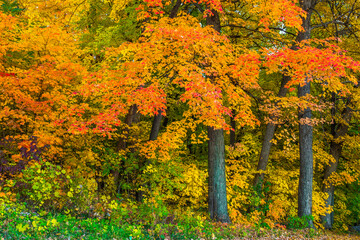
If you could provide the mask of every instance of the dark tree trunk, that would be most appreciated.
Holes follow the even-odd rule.
[[[208,191],[209,195],[208,200],[210,216],[213,220],[222,222],[226,223],[230,222],[230,220],[228,213],[226,186],[225,159],[225,152],[224,135],[222,129],[215,129],[211,127],[208,127],[208,135],[209,139],[208,146],[208,160],[209,182],[209,186]],[[212,11],[213,15],[206,18],[208,25],[212,26],[216,31],[220,32],[220,21],[218,13],[216,11]]]
[[[129,133],[129,126],[130,128],[134,120],[135,116],[137,112],[137,107],[136,105],[132,105],[129,110],[125,118],[125,122],[126,126],[124,130],[123,131],[123,137],[120,138],[117,145],[117,151],[124,150],[126,149],[127,145],[127,140]]]
[[[155,116],[153,120],[153,122],[149,140],[152,141],[152,140],[156,140],[160,130],[162,118],[163,118],[162,113],[162,111],[159,111]],[[169,18],[174,18],[176,17],[182,2],[180,1],[182,0],[177,0],[175,4],[170,13]]]
[[[150,134],[149,141],[153,141],[157,139],[160,130],[161,124],[161,122],[163,117],[161,113],[163,112],[159,111],[154,117]],[[144,192],[140,190],[137,190],[135,194],[136,201],[141,202],[143,202],[142,201],[144,197]],[[151,164],[151,160],[147,160],[143,162],[139,165],[147,165]],[[147,188],[150,189],[151,189],[151,187],[149,183],[147,184],[143,184],[142,186]]]
[[[159,111],[157,115],[154,116],[156,117],[154,117],[152,126],[149,140],[152,141],[152,140],[156,140],[158,136],[160,129],[161,125],[161,121],[163,117],[161,111]]]
[[[324,181],[322,189],[324,193],[328,193],[328,197],[326,200],[326,207],[330,206],[334,207],[334,192],[335,188],[332,183],[326,183],[328,178],[334,173],[336,172],[342,150],[343,141],[340,139],[347,134],[349,126],[348,123],[350,122],[352,115],[351,109],[347,106],[342,113],[342,118],[347,123],[339,124],[334,123],[332,126],[332,131],[333,139],[330,144],[330,153],[333,157],[335,161],[330,163],[325,169],[324,174]],[[332,212],[321,217],[322,221],[324,224],[325,229],[331,229],[334,222],[334,213]]]
[[[229,216],[228,214],[226,186],[225,161],[225,156],[224,137],[222,129],[215,129],[211,127],[208,127],[208,135],[209,139],[208,146],[208,163],[209,183],[208,192],[209,196],[208,200],[210,216],[213,220],[222,222],[226,223],[230,222]]]
[[[220,20],[218,13],[214,10],[212,10],[212,15],[210,16],[208,15],[206,19],[207,23],[207,25],[212,26],[216,31],[220,33],[221,29]]]
[[[129,133],[129,126],[130,128],[134,120],[135,116],[137,112],[137,105],[132,105],[129,110],[127,116],[126,114],[125,122],[126,126],[124,130],[123,131],[123,135],[119,140],[117,146],[117,151],[124,150],[127,148],[127,141]],[[114,181],[116,188],[117,193],[119,191],[119,187],[120,175],[119,169],[116,169],[111,171],[114,177]]]
[[[236,142],[236,123],[234,119],[235,112],[233,110],[232,112],[233,116],[231,116],[230,120],[231,128],[234,129],[230,131],[230,146],[234,146]]]
[[[326,166],[324,174],[324,179],[326,182],[326,180],[331,174],[336,172],[342,147],[340,143],[331,142],[330,147],[330,153],[334,158],[335,162],[331,162],[328,166]],[[328,198],[325,201],[326,207],[330,206],[334,206],[334,185],[330,183],[331,184],[325,184],[325,182],[324,183],[322,188],[323,192],[328,194]],[[321,217],[321,219],[324,224],[325,229],[331,229],[333,224],[334,218],[333,212],[329,213],[328,213]]]
[[[163,118],[162,113],[162,111],[159,111],[154,117],[150,134],[149,141],[153,141],[156,140],[160,131],[161,126],[161,122]],[[181,5],[181,0],[177,0],[175,4],[170,13],[169,17],[171,18],[175,18]],[[144,192],[139,190],[140,191],[136,191],[136,199],[139,203],[140,202],[143,200],[144,196]],[[149,165],[151,162],[148,160],[145,164]],[[168,118],[164,124],[165,125],[167,125]],[[150,185],[148,183],[148,189],[150,189]]]
[[[331,133],[333,138],[330,144],[330,153],[335,161],[330,163],[325,169],[324,174],[324,182],[322,187],[322,191],[328,194],[328,198],[327,198],[325,203],[326,207],[334,207],[334,201],[335,199],[334,194],[335,186],[331,182],[327,183],[328,178],[337,171],[337,169],[339,162],[342,150],[342,146],[343,142],[340,138],[346,135],[348,131],[350,121],[352,117],[352,112],[350,108],[346,107],[342,113],[342,117],[344,121],[345,119],[345,124],[337,124],[334,120],[334,122],[331,126]],[[332,213],[328,213],[320,217],[324,225],[325,229],[332,229],[334,221],[334,211],[330,212]],[[336,112],[335,108],[336,100],[336,96],[334,92],[332,101],[335,107],[332,110],[332,116],[335,117]],[[336,23],[334,24],[335,30],[335,35],[337,39],[339,36],[339,31],[338,24]],[[350,96],[347,100],[347,104],[350,104],[351,99]],[[331,6],[332,10],[334,10],[333,7],[335,6]]]
[[[180,1],[182,0],[177,0],[176,3],[172,9],[170,14],[169,16],[170,18],[174,18],[178,15],[177,14],[182,2]]]
[[[273,138],[276,128],[277,127],[275,123],[269,122],[266,127],[263,140],[262,147],[259,160],[257,169],[258,171],[260,170],[265,171],[267,166],[270,153],[270,150],[272,145],[271,141]],[[279,90],[278,97],[285,97],[289,89],[285,87],[288,82],[289,82],[291,78],[289,76],[283,75],[282,82]],[[264,174],[262,173],[258,173],[255,175],[254,182],[254,187],[260,191],[261,191],[264,179]],[[271,120],[275,120],[276,116],[271,116]]]
[[[272,145],[271,141],[273,138],[275,132],[276,126],[275,124],[271,122],[267,124],[266,129],[264,135],[261,152],[260,151],[260,156],[257,168],[258,172],[259,170],[265,171],[267,166],[270,153],[270,150]],[[256,173],[254,180],[254,187],[260,191],[261,191],[263,185],[264,177],[264,173]]]
[[[300,159],[300,174],[299,179],[298,202],[298,213],[299,217],[308,216],[312,215],[312,192],[313,170],[313,153],[312,149],[313,137],[313,127],[308,124],[302,124],[300,121],[299,126],[299,137]],[[310,82],[307,82],[306,85],[299,87],[298,96],[301,97],[310,94]],[[299,120],[311,119],[312,115],[310,108],[306,108],[301,112],[299,112]],[[309,219],[309,227],[313,227],[313,222]]]
[[[298,217],[308,216],[312,216],[312,192],[313,170],[313,152],[312,148],[313,140],[313,127],[309,124],[301,124],[306,119],[311,119],[312,115],[310,108],[307,108],[302,111],[299,111],[299,139],[300,161],[300,174],[299,178],[298,201]],[[297,42],[300,42],[304,40],[310,39],[311,35],[311,28],[310,21],[312,13],[313,8],[317,1],[311,0],[300,0],[300,5],[307,14],[303,20],[303,25],[304,31],[299,33],[297,38]],[[305,79],[305,85],[299,86],[298,91],[298,97],[303,97],[310,93],[311,85],[309,79]],[[309,219],[309,227],[314,227],[313,221]]]

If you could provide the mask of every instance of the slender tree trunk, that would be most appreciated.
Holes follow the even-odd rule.
[[[228,211],[226,194],[226,186],[225,163],[225,150],[223,130],[221,129],[215,129],[211,127],[208,127],[208,135],[209,139],[208,146],[208,161],[209,183],[208,192],[209,196],[208,200],[210,216],[213,220],[227,223],[230,222]]]
[[[208,146],[208,162],[209,182],[209,186],[208,190],[209,196],[208,200],[210,216],[213,220],[222,222],[226,223],[230,222],[230,220],[228,213],[226,186],[225,159],[225,152],[224,135],[222,129],[215,129],[211,127],[208,127],[208,135],[209,139]],[[212,11],[213,15],[206,18],[207,21],[207,25],[213,26],[214,29],[220,33],[220,21],[218,13],[216,11]]]
[[[230,119],[231,128],[234,129],[230,131],[230,146],[234,146],[236,142],[236,123],[234,119],[235,112],[233,109],[232,113],[233,115]]]
[[[150,136],[150,140],[156,140],[160,130],[161,123],[162,117],[163,119],[162,112],[163,111],[159,111],[158,114],[156,114],[153,120],[153,122]],[[170,13],[169,18],[175,18],[181,5],[181,0],[177,0],[175,4]]]
[[[266,129],[264,135],[261,152],[260,151],[260,156],[257,168],[257,171],[265,171],[267,166],[270,153],[270,150],[272,145],[271,140],[272,140],[277,126],[273,123],[271,123],[271,122],[267,124]],[[260,192],[262,188],[264,179],[264,173],[256,173],[254,180],[254,187]]]
[[[352,112],[350,108],[346,107],[342,113],[342,117],[344,121],[345,119],[345,124],[338,124],[337,125],[335,121],[331,126],[331,133],[333,138],[330,144],[330,153],[335,161],[330,163],[326,167],[324,173],[324,180],[322,188],[322,191],[328,195],[328,196],[325,202],[326,207],[334,207],[334,202],[335,198],[334,193],[335,187],[332,182],[328,182],[328,178],[337,171],[337,169],[342,150],[343,139],[342,141],[341,138],[346,135],[348,131],[349,125],[348,125],[352,117]],[[330,212],[332,213],[328,213],[320,217],[324,225],[325,229],[332,229],[334,221],[334,211]],[[334,103],[334,107],[332,110],[332,116],[335,117],[336,112],[335,108],[336,100],[336,95],[334,92],[332,102]],[[339,36],[339,30],[338,25],[339,24],[335,23],[335,35],[337,39]],[[351,99],[350,96],[347,100],[347,104],[350,104]],[[334,6],[331,6],[333,11]]]
[[[130,128],[134,120],[135,116],[137,112],[137,107],[136,105],[132,105],[129,110],[125,118],[125,122],[126,126],[124,130],[123,131],[123,135],[119,140],[117,146],[117,151],[124,150],[126,149],[127,145],[127,140],[129,133],[129,126]]]
[[[182,2],[181,0],[177,0],[176,3],[172,9],[170,14],[169,16],[170,18],[174,18],[178,15],[177,14]]]
[[[313,152],[312,148],[313,140],[313,127],[309,124],[305,124],[301,122],[307,119],[311,119],[312,115],[310,108],[307,108],[302,111],[299,111],[299,139],[300,161],[300,174],[299,178],[298,201],[298,217],[308,216],[312,216],[312,192],[313,170]],[[303,25],[304,31],[299,33],[297,38],[297,42],[300,42],[304,40],[310,39],[311,35],[311,28],[310,21],[312,13],[312,10],[317,1],[314,0],[300,0],[300,5],[307,15],[303,19]],[[305,78],[305,85],[300,85],[298,89],[298,98],[303,97],[310,94],[311,85],[309,80]],[[309,227],[314,228],[313,221],[309,219]]]
[[[313,134],[313,128],[311,125],[303,124],[299,124],[299,137],[300,159],[300,175],[299,180],[298,203],[298,214],[300,217],[304,216],[308,216],[312,214],[312,190],[313,168],[313,154],[312,150]],[[299,43],[304,40],[310,39],[311,35],[311,28],[310,21],[313,7],[318,3],[314,0],[299,0],[299,3],[303,10],[307,13],[303,20],[303,25],[304,31],[299,33],[295,41]],[[265,133],[258,166],[257,170],[266,170],[271,146],[271,140],[273,136],[277,125],[269,123],[267,126]],[[298,93],[299,97],[305,96],[310,93],[310,88],[311,86],[308,80],[304,86],[299,86]],[[308,118],[311,119],[312,114],[310,108],[306,108],[303,112],[299,112],[299,120]],[[284,77],[282,83],[279,93],[279,96],[286,96],[286,90],[284,87],[289,80],[289,77]],[[260,190],[264,178],[263,174],[256,174],[254,181],[254,186],[260,186]],[[313,222],[309,220],[309,227],[313,227]]]
[[[265,171],[267,166],[270,153],[270,150],[272,145],[271,141],[273,138],[276,128],[277,127],[275,123],[269,122],[266,127],[263,140],[262,147],[259,160],[257,169],[258,171],[260,170]],[[283,76],[280,89],[278,95],[278,97],[285,97],[289,89],[285,87],[288,82],[292,79],[288,76],[284,75]],[[258,173],[255,175],[254,182],[254,187],[260,191],[261,191],[264,179],[264,174],[262,173]],[[275,120],[276,116],[271,116],[272,119]]]
[[[326,166],[324,174],[324,183],[322,189],[323,192],[328,194],[328,198],[325,201],[326,207],[333,206],[334,206],[334,187],[333,183],[325,184],[325,182],[332,174],[336,172],[341,152],[342,147],[340,143],[331,142],[330,147],[330,153],[333,157],[335,161],[336,162],[332,162],[327,166]],[[328,213],[321,217],[322,221],[324,224],[325,229],[331,229],[332,227],[334,218],[333,217],[333,212],[329,213]]]
[[[129,133],[129,129],[131,126],[134,120],[135,116],[137,112],[137,105],[132,105],[129,110],[127,116],[126,114],[125,122],[126,126],[124,130],[123,131],[123,135],[119,140],[117,146],[117,151],[124,150],[127,148],[127,141]],[[116,186],[116,190],[117,192],[119,191],[119,187],[120,175],[119,169],[116,169],[111,171],[112,175],[113,174],[115,186]]]
[[[154,117],[150,134],[149,141],[153,141],[156,140],[160,131],[161,126],[161,122],[163,118],[162,111],[159,111]],[[181,0],[177,0],[175,4],[170,13],[169,17],[171,18],[175,18],[181,5]],[[136,199],[139,203],[140,202],[143,200],[144,192],[139,190],[140,191],[136,191]],[[151,163],[149,159],[145,164],[149,165]],[[148,189],[152,188],[151,187],[150,184],[147,185]]]
[[[150,134],[149,141],[153,141],[157,139],[160,129],[161,125],[161,121],[163,117],[161,114],[161,111],[159,111],[159,113],[154,116],[153,122]],[[135,196],[137,201],[140,202],[143,200],[144,196],[144,192],[140,190],[136,191],[136,196]],[[152,163],[150,162],[152,161],[148,160],[143,163],[144,164],[148,165]],[[146,184],[142,186],[149,188],[147,189],[151,189],[150,183],[146,185]]]
[[[151,131],[149,140],[152,141],[157,139],[160,129],[161,125],[161,121],[163,117],[162,115],[162,111],[158,111],[160,112],[154,117]]]
[[[336,172],[341,154],[343,141],[340,139],[347,134],[349,126],[348,124],[352,116],[352,110],[348,107],[343,110],[342,117],[346,123],[338,124],[334,123],[332,126],[332,131],[333,139],[330,144],[330,153],[335,161],[326,166],[324,173],[324,181],[322,189],[323,192],[328,194],[328,198],[326,200],[326,207],[334,207],[334,193],[335,187],[331,182],[327,182],[328,178],[334,173]],[[334,221],[334,213],[332,212],[321,217],[324,224],[325,229],[331,229],[333,225]]]

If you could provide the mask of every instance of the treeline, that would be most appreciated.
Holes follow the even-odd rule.
[[[308,227],[346,230],[360,222],[359,146],[359,43],[358,38],[360,2],[354,1],[281,0],[270,2],[265,0],[145,1],[119,0],[115,1],[75,0],[31,2],[20,0],[15,2],[3,1],[0,17],[0,197],[13,201],[26,202],[32,209],[45,209],[82,214],[105,214],[118,199],[153,204],[161,204],[175,211],[202,211],[215,221],[274,227],[279,223],[288,224],[295,220]]]

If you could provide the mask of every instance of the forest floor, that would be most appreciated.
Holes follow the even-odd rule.
[[[325,231],[319,232],[321,231],[298,230],[277,230],[272,229],[263,231],[260,234],[258,230],[253,229],[249,236],[245,237],[240,237],[228,238],[230,239],[237,240],[242,239],[246,240],[251,239],[268,240],[272,239],[283,240],[307,239],[324,240],[340,240],[351,239],[353,240],[358,239],[360,240],[360,234],[356,233],[335,233],[331,231]],[[220,238],[214,238],[217,239],[222,239]]]
[[[29,240],[95,240],[99,239],[110,240],[133,240],[137,239],[142,240],[209,240],[232,239],[236,240],[241,239],[314,239],[332,239],[336,240],[349,239],[360,239],[360,234],[355,232],[342,233],[340,232],[316,230],[312,229],[289,229],[284,225],[270,229],[258,227],[230,224],[212,223],[207,219],[203,218],[199,215],[184,215],[178,216],[159,214],[158,216],[150,212],[132,211],[127,212],[123,209],[119,209],[111,214],[103,217],[87,216],[76,215],[47,211],[32,211],[23,204],[17,203],[4,203],[0,205],[0,240],[18,240],[22,239]]]
[[[320,233],[316,233],[310,234],[306,232],[302,231],[282,231],[277,234],[274,234],[270,232],[264,236],[259,236],[255,235],[243,238],[233,238],[234,240],[243,239],[254,239],[265,240],[276,239],[280,240],[305,239],[328,240],[337,240],[354,239],[352,240],[358,239],[360,240],[360,235],[356,234],[336,234],[332,232]]]
[[[128,225],[114,224],[104,225],[103,221],[97,222],[92,219],[83,219],[79,221],[63,222],[59,219],[56,221],[47,221],[46,225],[36,221],[28,224],[20,224],[14,225],[8,223],[20,221],[9,219],[2,222],[6,224],[0,226],[0,240],[19,239],[34,240],[32,239],[47,240],[83,240],[87,239],[91,240],[95,239],[112,240],[133,240],[137,239],[142,240],[208,240],[223,240],[227,239],[238,240],[242,239],[247,240],[253,239],[266,240],[314,239],[321,240],[334,239],[332,240],[360,239],[360,234],[356,233],[337,233],[329,231],[315,231],[311,229],[294,230],[280,229],[271,229],[241,228],[237,229],[237,235],[234,230],[231,234],[225,229],[224,230],[214,229],[216,234],[208,234],[201,236],[191,233],[181,234],[161,232],[154,234],[151,230]],[[43,226],[43,230],[34,230],[39,227],[39,223]],[[140,229],[143,231],[138,231]]]

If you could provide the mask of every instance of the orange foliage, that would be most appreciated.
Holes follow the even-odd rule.
[[[206,200],[206,173],[201,153],[191,153],[191,145],[203,146],[207,139],[206,126],[231,131],[230,116],[237,121],[237,130],[241,129],[240,143],[227,148],[228,199],[231,218],[239,223],[255,224],[262,220],[273,228],[276,222],[286,221],[287,216],[296,214],[297,164],[299,155],[295,127],[298,123],[298,111],[309,107],[312,111],[327,114],[329,106],[324,99],[334,92],[342,97],[352,94],[357,102],[359,97],[352,86],[358,84],[357,74],[360,69],[360,63],[351,58],[340,46],[339,39],[315,40],[300,43],[295,50],[286,46],[293,41],[279,27],[297,32],[303,30],[301,26],[304,13],[297,5],[295,0],[250,0],[230,1],[208,0],[182,0],[182,7],[197,5],[204,8],[197,18],[180,11],[175,19],[164,16],[175,2],[168,0],[143,0],[138,7],[138,21],[143,21],[141,37],[135,41],[120,42],[99,51],[104,55],[94,67],[80,44],[83,33],[89,34],[87,27],[81,28],[77,24],[88,11],[93,1],[22,1],[18,1],[27,11],[16,17],[0,12],[0,139],[14,139],[15,148],[4,150],[12,163],[20,163],[24,157],[19,153],[20,149],[32,149],[33,143],[29,136],[36,136],[38,148],[49,147],[41,157],[45,160],[61,164],[63,168],[50,164],[45,172],[38,163],[25,167],[28,173],[42,172],[43,178],[37,182],[29,176],[28,181],[40,185],[52,179],[60,182],[63,176],[69,180],[48,187],[57,198],[70,198],[60,203],[63,208],[66,202],[86,204],[82,209],[90,208],[96,199],[109,202],[110,195],[114,195],[116,187],[112,180],[117,170],[127,178],[121,191],[135,193],[140,185],[144,191],[144,181],[153,181],[157,197],[181,207],[192,205],[203,207]],[[252,181],[260,147],[260,121],[283,124],[272,141],[276,148],[271,157],[272,162],[265,173],[271,185],[268,196],[261,198],[253,193]],[[352,153],[351,140],[347,139],[346,153],[352,160],[343,165],[345,170],[327,179],[337,186],[353,183],[360,174],[350,168],[358,163]],[[292,77],[286,86],[291,91],[285,98],[274,97],[273,86],[264,91],[259,85],[259,79],[268,84],[267,78],[277,74]],[[319,216],[330,210],[324,203],[325,195],[321,193],[320,185],[315,178],[313,208],[316,222],[320,221]],[[151,127],[149,119],[160,113],[169,121],[156,140],[150,142],[147,135]],[[316,143],[314,147],[317,170],[321,172],[330,161],[325,144]],[[294,95],[295,86],[302,85],[311,80],[318,85],[317,95],[299,98]],[[221,35],[209,26],[203,27],[200,19],[217,12],[224,27]],[[127,0],[106,1],[115,4],[105,13],[115,24],[119,17],[118,13],[132,2]],[[130,126],[126,121],[129,109],[136,104],[140,120]],[[312,119],[302,120],[301,124],[321,125],[333,120],[316,116]],[[251,36],[246,31],[260,33],[262,43],[250,49]],[[107,196],[95,197],[102,184],[107,188]],[[259,109],[269,115],[256,119],[253,109]],[[124,140],[128,146],[119,150],[119,140]],[[52,194],[44,194],[44,199],[50,202]],[[256,108],[253,99],[264,101]],[[246,216],[246,211],[252,208],[252,216]],[[237,43],[230,35],[244,40]],[[347,209],[341,201],[338,208]],[[20,174],[17,179],[28,179]],[[0,198],[6,194],[0,191]],[[274,46],[272,40],[279,41]],[[95,19],[106,18],[101,15]],[[147,161],[152,163],[145,167]]]

